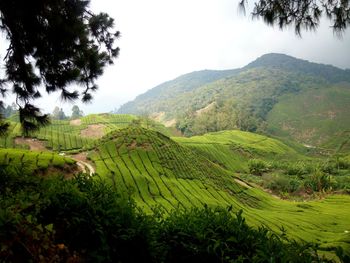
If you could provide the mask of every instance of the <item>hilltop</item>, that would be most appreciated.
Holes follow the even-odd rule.
[[[224,71],[203,71],[190,73],[160,85],[139,96],[133,101],[122,106],[118,111],[125,113],[146,113],[168,125],[174,125],[186,135],[191,135],[236,128],[247,131],[260,132],[280,137],[292,139],[304,144],[327,147],[335,149],[344,142],[341,135],[350,128],[350,121],[348,117],[350,110],[350,70],[343,70],[330,65],[317,64],[282,54],[266,54],[240,69]]]

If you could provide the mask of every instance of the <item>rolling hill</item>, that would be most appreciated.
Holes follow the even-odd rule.
[[[350,203],[349,195],[339,195],[329,196],[322,200],[307,202],[309,203],[280,200],[257,188],[241,180],[230,168],[237,168],[236,164],[240,162],[239,158],[230,163],[228,159],[239,153],[223,151],[221,155],[216,155],[216,153],[235,143],[255,151],[255,154],[268,154],[277,156],[296,155],[296,151],[276,140],[253,134],[236,131],[213,134],[188,139],[176,138],[175,141],[158,132],[149,130],[139,127],[128,127],[108,134],[101,139],[89,156],[96,165],[96,172],[127,195],[131,195],[139,206],[147,213],[151,213],[157,206],[167,212],[177,208],[203,207],[205,205],[227,207],[232,206],[233,211],[243,210],[249,224],[257,226],[262,224],[275,231],[279,232],[282,225],[286,229],[289,236],[298,239],[321,242],[321,249],[328,250],[335,246],[340,245],[350,250],[350,240],[346,230],[350,228],[349,221],[350,211],[346,208]],[[221,165],[210,160],[203,154],[196,150],[195,144],[199,144],[218,158],[223,157],[222,161],[231,166],[226,169]],[[220,149],[215,149],[215,138],[223,138]]]
[[[104,113],[102,114],[91,114],[75,120],[52,120],[50,124],[37,131],[31,133],[27,139],[22,138],[22,133],[19,121],[14,117],[8,119],[9,129],[5,136],[0,137],[0,148],[28,148],[28,140],[33,147],[33,139],[35,139],[37,150],[50,150],[60,152],[70,152],[86,150],[94,146],[98,139],[102,137],[109,132],[117,129],[121,129],[127,127],[133,123],[147,127],[147,128],[159,131],[169,136],[173,135],[172,130],[157,122],[151,120],[138,117],[134,115],[124,114],[112,114]]]
[[[147,113],[164,122],[175,124],[186,135],[191,135],[236,128],[249,131],[256,131],[295,140],[301,143],[317,146],[336,148],[344,142],[341,135],[344,132],[350,130],[350,124],[348,115],[350,102],[350,70],[343,70],[333,66],[314,63],[281,54],[266,54],[244,67],[239,69],[228,71],[204,71],[190,73],[160,85],[139,96],[133,101],[122,106],[118,111],[125,113]],[[338,135],[338,140],[333,139]]]

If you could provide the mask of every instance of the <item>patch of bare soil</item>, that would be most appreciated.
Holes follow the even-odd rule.
[[[138,144],[135,140],[127,146],[129,150],[132,150],[137,148],[141,148],[147,151],[151,150],[152,148],[152,147],[148,142],[144,142],[140,144]]]
[[[196,115],[200,116],[200,115],[209,111],[215,106],[215,102],[213,102],[207,105],[207,106],[196,111]]]
[[[241,180],[237,178],[233,179],[236,180],[234,181],[241,185],[249,189],[252,187],[248,185],[248,184]]]
[[[138,142],[134,141],[129,145],[128,144],[128,149],[130,149],[131,150],[136,148],[137,147],[137,143]]]
[[[163,118],[164,120],[165,112],[157,112],[159,113],[154,113],[149,117],[152,119],[159,122],[162,122]]]
[[[104,132],[106,126],[102,124],[91,124],[93,125],[89,125],[86,129],[81,130],[81,135],[82,137],[93,138],[100,138],[104,136],[105,132],[105,130]]]
[[[87,154],[83,152],[81,153],[75,154],[70,156],[71,158],[78,161],[89,162],[87,158]]]
[[[71,120],[70,123],[70,125],[75,126],[80,126],[82,122],[81,123],[81,119],[74,119],[76,120]]]
[[[174,127],[176,124],[176,119],[170,119],[172,120],[165,121],[164,124],[165,127]]]
[[[59,176],[63,175],[65,179],[71,179],[76,174],[80,171],[79,166],[73,164],[71,165],[65,164],[64,167],[60,168],[52,166],[49,166],[47,169],[43,170],[38,170],[36,171],[36,175],[44,177],[59,175]]]
[[[17,144],[28,145],[30,148],[30,150],[45,151],[47,150],[45,146],[45,145],[44,141],[41,141],[34,138],[26,138],[18,137],[16,138],[15,139],[15,144]]]

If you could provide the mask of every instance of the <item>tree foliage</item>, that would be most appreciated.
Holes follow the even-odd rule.
[[[113,63],[119,52],[119,48],[115,47],[115,41],[120,32],[112,32],[114,25],[113,19],[105,13],[94,14],[89,8],[90,0],[35,0],[31,1],[19,0],[0,1],[0,30],[7,38],[9,45],[4,59],[5,75],[0,80],[0,90],[3,97],[10,86],[16,97],[16,103],[19,108],[20,119],[24,132],[34,130],[48,122],[48,115],[42,114],[39,108],[34,105],[34,100],[42,96],[41,87],[45,87],[47,93],[59,91],[63,100],[74,100],[81,98],[83,102],[89,102],[92,98],[91,92],[98,88],[94,81],[102,74],[106,65]],[[80,91],[67,88],[72,84],[81,87]]]
[[[75,119],[79,118],[83,116],[83,111],[79,109],[80,108],[76,105],[75,104],[72,108],[72,112],[71,119]]]
[[[52,115],[51,116],[52,119],[61,120],[67,119],[67,117],[64,112],[63,109],[56,106],[53,111]]]
[[[334,32],[338,34],[343,33],[350,24],[350,0],[259,0],[254,3],[254,8],[252,12],[253,17],[257,18],[262,17],[265,22],[270,25],[274,25],[276,24],[282,29],[289,25],[293,26],[297,35],[301,35],[302,29],[309,30],[314,30],[318,27],[321,16],[325,15],[331,21]],[[239,5],[244,9],[249,0],[241,0]]]

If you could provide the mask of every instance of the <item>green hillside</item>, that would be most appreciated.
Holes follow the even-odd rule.
[[[232,130],[205,134],[201,136],[195,136],[188,138],[172,138],[177,142],[197,152],[225,169],[238,174],[240,178],[282,198],[287,199],[301,200],[318,198],[323,195],[338,192],[347,193],[350,188],[350,161],[347,156],[343,153],[347,148],[348,144],[343,144],[343,150],[334,155],[325,157],[322,149],[320,154],[319,150],[305,147],[299,144],[288,141],[283,142],[279,140],[256,134],[237,130]]]
[[[279,136],[288,136],[306,144],[323,146],[326,143],[337,138],[342,142],[344,138],[341,134],[345,131],[350,131],[350,119],[349,115],[350,109],[350,83],[334,85],[320,89],[309,89],[297,94],[288,94],[280,97],[279,101],[269,113],[267,119],[268,126],[267,131],[272,134]],[[330,146],[326,144],[325,146]]]
[[[194,137],[191,143],[184,139],[176,139],[180,144],[159,133],[137,127],[131,127],[110,133],[102,139],[90,156],[95,163],[97,173],[121,190],[135,198],[137,204],[149,214],[156,205],[168,212],[178,207],[203,207],[204,205],[225,207],[232,206],[234,212],[242,208],[249,223],[256,226],[262,224],[275,231],[279,232],[282,226],[286,229],[289,236],[298,239],[320,242],[323,249],[339,245],[350,250],[350,237],[348,233],[350,212],[347,208],[350,204],[350,197],[346,195],[339,195],[329,196],[320,201],[300,202],[283,201],[275,198],[261,190],[251,186],[242,181],[232,172],[221,167],[190,148],[188,144],[202,142],[206,142],[212,146],[214,134],[207,135],[202,138]],[[266,139],[262,143],[261,136],[234,132],[221,134],[223,141],[222,145],[229,145],[232,141],[243,142],[240,146],[255,150],[257,154],[267,153],[263,145],[269,145],[271,154],[283,155],[289,152],[296,154],[289,147],[273,139]],[[232,167],[236,166],[233,161]]]
[[[205,82],[198,81],[206,74],[211,74],[211,71],[203,71],[200,76],[192,73],[180,77],[157,87],[141,95],[137,99],[122,106],[118,112],[146,112],[158,116],[162,116],[161,120],[176,123],[176,127],[188,136],[204,134],[210,132],[235,129],[271,134],[283,138],[293,139],[301,143],[309,144],[335,149],[343,143],[341,133],[350,130],[350,126],[348,114],[349,110],[350,71],[341,69],[328,65],[318,64],[280,54],[266,54],[244,67],[220,78],[209,79]],[[198,85],[191,85],[196,78]]]
[[[35,138],[23,138],[29,143],[39,142],[55,150],[89,150],[88,158],[95,167],[97,174],[108,182],[124,195],[134,199],[138,207],[148,214],[161,209],[167,215],[177,208],[186,209],[197,207],[232,207],[233,213],[242,209],[249,224],[253,226],[263,225],[276,232],[280,232],[282,227],[287,230],[288,237],[320,243],[321,249],[326,250],[339,246],[350,250],[349,222],[350,212],[347,208],[350,204],[350,197],[346,194],[329,195],[337,188],[318,188],[320,181],[309,168],[324,163],[324,159],[319,159],[303,156],[305,149],[300,145],[294,143],[286,144],[276,139],[248,132],[236,130],[215,132],[189,138],[164,136],[171,133],[164,126],[142,118],[130,115],[94,114],[72,121],[56,121],[31,136]],[[35,174],[45,174],[45,171],[53,171],[52,167],[64,174],[69,174],[72,160],[50,152],[40,151],[30,151],[19,149],[1,149],[0,155],[3,165],[16,167],[17,170],[28,169]],[[271,175],[276,176],[272,182],[279,182],[280,178],[286,178],[295,185],[296,179],[302,184],[310,181],[316,185],[315,196],[312,201],[302,202],[280,199],[264,191],[261,187],[267,188],[264,183],[267,176],[271,179]],[[338,193],[346,193],[346,187],[350,185],[349,175],[350,161],[349,156],[343,156],[334,163],[327,162],[325,166],[320,168],[321,178],[331,178],[332,187],[338,186],[345,191]],[[3,139],[4,147],[27,147],[24,145],[14,144],[14,140],[20,133],[19,123],[11,122],[11,129],[7,137]],[[82,132],[95,127],[102,137],[89,137],[74,149],[74,140],[83,140]],[[260,176],[253,175],[252,160],[265,165]]]
[[[50,175],[57,173],[58,174],[64,174],[73,172],[78,170],[75,165],[76,161],[72,159],[52,153],[48,152],[31,151],[18,149],[0,149],[0,166],[2,167],[7,166],[18,171],[22,174],[45,174],[50,168]],[[52,169],[55,168],[56,170]]]
[[[96,165],[96,169],[99,174],[107,178],[116,186],[124,188],[127,193],[131,191],[139,205],[150,212],[151,207],[158,204],[168,211],[178,206],[187,207],[207,204],[215,206],[222,204],[228,205],[227,200],[229,196],[227,192],[244,195],[244,187],[234,182],[234,176],[214,163],[208,162],[205,158],[178,144],[162,134],[141,128],[136,127],[112,132],[100,141],[99,145],[91,156]],[[250,199],[248,195],[246,199],[248,203]]]
[[[29,138],[35,139],[42,145],[40,149],[47,149],[55,151],[79,151],[88,149],[94,146],[97,140],[109,132],[117,129],[121,129],[133,124],[139,124],[151,129],[159,131],[169,136],[172,136],[172,131],[161,124],[146,118],[138,117],[134,115],[124,114],[109,114],[91,114],[75,120],[52,120],[50,124],[33,133],[29,134]],[[5,148],[28,148],[28,143],[16,142],[16,138],[20,138],[22,136],[20,124],[16,118],[12,118],[8,120],[10,126],[6,135],[0,138],[0,147]]]
[[[222,131],[213,133],[209,133],[201,136],[194,136],[189,138],[183,137],[172,137],[175,141],[192,149],[195,150],[205,156],[212,161],[231,171],[238,172],[243,172],[248,170],[248,160],[254,158],[260,158],[270,160],[279,159],[296,159],[300,156],[297,151],[281,142],[275,139],[253,133],[236,130],[232,130],[230,131]]]

